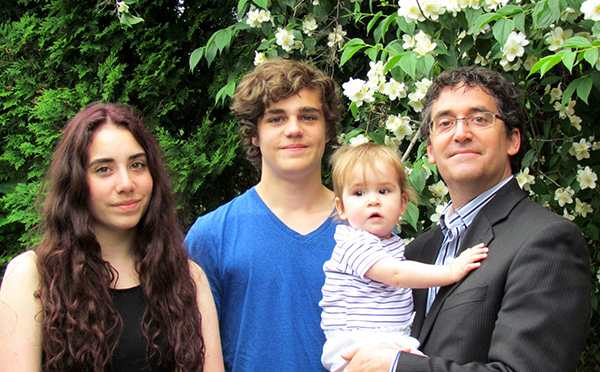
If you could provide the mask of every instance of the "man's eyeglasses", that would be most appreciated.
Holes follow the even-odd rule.
[[[442,133],[451,132],[456,126],[459,120],[464,120],[469,127],[473,129],[483,129],[491,127],[495,124],[495,119],[497,118],[506,121],[503,117],[490,112],[477,112],[470,114],[463,118],[458,118],[451,116],[445,116],[439,117],[430,122],[429,128],[431,133],[439,134]]]

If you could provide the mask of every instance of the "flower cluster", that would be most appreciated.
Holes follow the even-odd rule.
[[[264,9],[256,9],[253,5],[249,11],[248,10],[246,22],[251,27],[260,27],[261,23],[267,22],[271,20],[271,15],[269,11]]]

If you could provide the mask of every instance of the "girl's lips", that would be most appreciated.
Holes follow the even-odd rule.
[[[123,210],[132,210],[136,208],[139,202],[139,200],[135,200],[131,201],[127,201],[115,204],[113,205],[117,208]]]

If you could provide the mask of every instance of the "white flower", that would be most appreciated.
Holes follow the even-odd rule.
[[[408,104],[412,107],[415,112],[421,112],[424,108],[424,106],[421,100],[423,98],[419,97],[419,96],[417,92],[412,92],[408,94],[409,101]]]
[[[395,152],[397,152],[401,143],[402,143],[401,139],[395,137],[391,137],[386,135],[385,138],[385,146],[386,146],[391,149]]]
[[[444,210],[446,209],[447,203],[445,204],[436,205],[435,212],[430,218],[431,222],[433,223],[437,223],[439,220]]]
[[[579,169],[577,172],[577,180],[579,183],[582,190],[587,188],[594,189],[596,186],[597,176],[589,166],[587,166],[583,169]]]
[[[394,115],[391,115],[387,118],[385,126],[391,132],[400,140],[404,139],[405,137],[409,137],[412,135],[413,131],[410,125],[410,117],[402,117]]]
[[[502,50],[506,58],[509,62],[513,62],[516,57],[522,57],[524,54],[524,46],[529,45],[529,40],[527,40],[525,35],[521,32],[517,32],[513,31],[509,36]]]
[[[586,158],[590,158],[590,155],[589,150],[591,146],[590,141],[589,143],[586,139],[582,139],[578,142],[574,142],[569,150],[569,154],[574,156],[578,159],[576,160],[581,160]]]
[[[256,27],[260,26],[259,15],[260,11],[253,6],[252,6],[250,10],[249,11],[248,10],[246,23],[252,27]]]
[[[346,34],[346,31],[343,31],[341,26],[339,24],[328,36],[328,43],[327,43],[329,47],[333,47],[337,45],[338,48],[341,48],[343,45],[343,39]]]
[[[304,33],[310,37],[317,28],[317,22],[315,18],[316,17],[309,16],[303,21],[302,26],[302,30]]]
[[[529,55],[523,64],[523,67],[529,71],[532,69],[536,62],[537,64],[538,60],[538,57]]]
[[[573,191],[570,187],[570,186],[565,189],[564,188],[560,188],[555,191],[555,199],[561,207],[563,207],[567,204],[571,204],[573,201],[572,196],[574,195],[574,191]]]
[[[420,30],[414,39],[416,43],[414,49],[421,57],[427,54],[432,54],[437,44],[432,42],[431,38],[427,34]]]
[[[356,146],[361,144],[368,143],[369,141],[368,136],[367,138],[364,134],[360,134],[354,137],[349,140],[349,144],[352,146]]]
[[[129,10],[129,5],[127,4],[123,1],[119,1],[115,4],[117,5],[117,9],[119,13],[128,12]]]
[[[432,194],[434,196],[437,198],[441,198],[447,195],[448,193],[448,189],[444,182],[441,180],[436,183],[432,185],[428,186],[428,189]]]
[[[534,184],[535,184],[535,178],[531,175],[529,173],[529,168],[527,167],[524,169],[516,175],[516,179],[520,187],[525,190],[530,190],[530,186]]]
[[[557,101],[554,104],[554,106],[555,110],[559,112],[559,118],[564,119],[571,116],[575,114],[574,108],[577,102],[571,99],[570,99],[566,106],[561,103],[563,102]]]
[[[438,0],[425,0],[421,2],[421,9],[425,17],[435,21],[435,20],[439,20],[438,19],[441,14],[445,13],[446,9],[442,6]]]
[[[550,98],[550,103],[554,102],[555,101],[559,101],[562,97],[563,91],[562,93],[561,84],[560,82],[559,85],[556,87],[549,90]],[[546,87],[550,87],[549,85]]]
[[[570,115],[569,118],[571,125],[577,129],[579,131],[583,130],[581,126],[582,120],[579,116],[575,115]]]
[[[427,91],[431,85],[432,81],[426,78],[425,78],[420,81],[415,83],[415,85],[417,89],[416,91],[418,99],[422,99],[424,98]]]
[[[275,34],[276,42],[279,45],[286,51],[291,51],[295,45],[294,40],[294,35],[289,31],[285,29],[279,28],[277,33]]]
[[[402,37],[403,41],[404,39],[403,48],[406,50],[410,50],[414,48],[415,46],[415,41],[412,36],[408,34],[404,34]]]
[[[315,6],[318,6],[319,4],[319,0],[313,0],[312,4]]]
[[[489,62],[488,59],[480,55],[478,51],[477,54],[477,55],[474,61],[475,64],[478,64],[482,66],[486,66]]]
[[[585,216],[586,218],[588,213],[592,213],[594,211],[593,210],[590,204],[583,202],[578,198],[576,198],[576,200],[575,213],[585,218]]]
[[[373,96],[374,92],[370,89],[365,81],[360,79],[356,79],[350,78],[350,80],[341,85],[344,90],[343,94],[349,98],[353,102],[355,102],[357,107],[362,106],[363,102],[373,102],[374,98]]]
[[[254,65],[256,66],[265,61],[266,61],[266,57],[264,53],[262,52],[255,51]]]
[[[261,9],[259,12],[258,17],[258,21],[261,23],[266,22],[271,20],[271,15],[269,10]]]
[[[551,51],[555,51],[559,49],[564,42],[572,36],[573,31],[569,29],[564,31],[561,27],[555,27],[552,31],[545,34],[545,42],[549,45],[548,49]]]
[[[398,3],[399,4],[398,15],[405,18],[408,23],[415,22],[424,22],[425,18],[422,13],[419,5],[416,0],[399,0]]]
[[[483,3],[484,8],[487,12],[494,11],[500,6],[501,7],[505,6],[508,2],[508,0],[485,0],[484,5]]]
[[[563,213],[563,217],[564,217],[569,220],[572,221],[575,219],[575,216],[569,213],[570,212],[566,209],[568,208],[564,208]]]
[[[387,95],[390,100],[395,100],[398,98],[403,98],[407,96],[407,93],[405,88],[405,84],[400,82],[395,81],[392,77],[389,82],[385,83],[383,90],[382,89],[383,94]]]
[[[600,0],[587,0],[582,3],[580,10],[584,15],[584,19],[590,19],[594,21],[600,21]]]
[[[377,62],[371,61],[370,64],[370,69],[367,74],[368,80],[374,87],[381,85],[381,89],[383,89],[383,84],[381,84],[382,80],[385,84],[384,69],[384,64],[382,60]],[[378,87],[374,91],[379,91]]]

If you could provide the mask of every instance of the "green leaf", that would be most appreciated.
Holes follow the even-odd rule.
[[[195,49],[191,54],[189,60],[190,71],[193,72],[200,59],[203,57],[204,51],[204,47],[202,47]]]
[[[574,36],[564,41],[561,47],[566,48],[583,48],[591,46],[591,45],[590,41],[586,38],[578,36]]]
[[[576,56],[577,58],[577,53],[572,51],[565,54],[562,61],[565,66],[569,71],[570,72],[572,72],[572,68],[575,62]]]
[[[514,21],[504,18],[497,20],[492,29],[494,37],[498,41],[500,45],[504,45],[506,42],[509,36],[514,29]]]
[[[368,23],[367,28],[367,35],[369,34],[372,28],[373,28],[377,21],[383,14],[380,10],[378,13],[374,15],[370,22]]]
[[[470,33],[473,33],[480,30],[483,26],[491,22],[500,18],[502,18],[502,15],[495,13],[486,13],[481,15],[477,18],[473,27],[470,31]]]
[[[589,49],[584,52],[584,59],[593,67],[595,67],[599,57],[599,53],[597,48],[592,48],[594,49]]]
[[[259,7],[264,9],[268,9],[268,0],[253,0],[255,4]]]
[[[577,95],[581,100],[585,102],[586,106],[588,103],[588,98],[592,88],[593,84],[593,80],[587,76],[578,79],[576,79],[581,81],[577,88]]]
[[[365,48],[367,46],[363,44],[364,45],[354,45],[353,47],[349,48],[344,48],[342,55],[340,59],[340,66],[342,66],[357,52],[361,49]]]
[[[402,215],[402,220],[406,222],[414,228],[417,229],[419,217],[419,210],[417,206],[417,205],[412,202],[409,202],[407,206],[406,210],[403,216]]]
[[[384,67],[384,73],[386,73],[396,66],[402,58],[404,56],[400,55],[395,55],[387,61]]]
[[[217,93],[215,100],[217,102],[224,101],[226,97],[232,97],[235,92],[236,85],[235,80],[231,80],[230,82],[220,89]]]
[[[406,73],[414,80],[416,80],[417,55],[416,52],[407,52],[405,53],[404,53],[402,58],[400,61],[400,66],[402,70]]]
[[[533,28],[538,29],[545,28],[558,21],[560,17],[560,0],[544,0],[537,2],[532,16],[533,20]]]
[[[245,12],[245,10],[248,0],[241,0],[238,2],[237,13],[239,15],[243,15]]]

